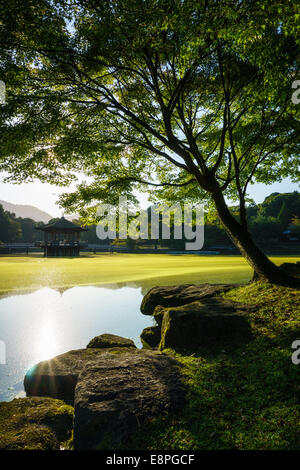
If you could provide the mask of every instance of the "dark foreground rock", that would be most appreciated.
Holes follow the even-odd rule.
[[[70,437],[73,425],[73,408],[60,401],[49,398],[32,397],[28,398],[13,399],[13,401],[0,403],[0,450],[59,450],[61,442],[65,441]]]
[[[157,351],[140,350],[133,347],[123,347],[105,348],[100,349],[94,348],[74,350],[38,364],[27,373],[24,380],[24,384],[27,395],[32,396],[44,396],[59,397],[70,403],[74,403],[74,445],[75,449],[113,448],[155,416],[168,412],[175,412],[181,409],[184,403],[185,392],[181,380],[179,365],[173,358]]]
[[[96,360],[98,356],[102,354],[102,349],[85,349],[73,350],[61,355],[57,356],[52,359],[40,362],[29,370],[26,374],[24,380],[24,386],[27,396],[46,396],[63,400],[68,403],[73,404],[75,389],[79,373],[85,366],[87,362]]]
[[[88,343],[87,348],[102,348],[123,347],[131,347],[136,348],[135,344],[134,343],[131,339],[124,338],[116,335],[110,334],[103,334],[94,338]]]
[[[168,307],[175,307],[185,305],[201,299],[212,297],[222,292],[226,292],[237,286],[232,284],[209,284],[195,285],[189,284],[191,285],[163,286],[157,286],[151,289],[143,298],[141,306],[141,313],[148,315],[152,315],[157,306]]]
[[[169,412],[177,412],[183,407],[185,394],[178,368],[179,364],[169,356],[153,351],[138,350],[112,354],[108,352],[102,355],[96,363],[90,365],[80,374],[75,392],[74,449],[113,449],[154,417]]]
[[[146,328],[141,335],[141,339],[145,347],[149,347],[162,349],[169,348],[176,350],[196,350],[200,348],[213,349],[224,347],[234,347],[251,338],[251,333],[247,317],[250,311],[256,308],[225,299],[220,294],[228,291],[238,285],[217,285],[203,284],[197,285],[162,286],[152,288],[146,295],[142,301],[141,310],[144,314],[152,314],[157,323],[156,327]]]
[[[68,403],[73,404],[75,388],[77,383],[79,373],[86,366],[87,362],[94,361],[108,348],[126,348],[135,349],[136,347],[132,340],[114,335],[107,334],[103,334],[91,340],[86,349],[73,350],[45,361],[40,362],[28,371],[24,379],[24,386],[27,396],[48,396],[53,398],[62,399]]]
[[[175,350],[195,350],[199,349],[215,350],[218,348],[233,348],[247,341],[251,338],[251,332],[247,317],[249,311],[249,307],[244,305],[219,298],[215,298],[191,303],[183,306],[167,308],[164,312],[161,330],[161,338],[159,346],[160,349],[171,348]]]

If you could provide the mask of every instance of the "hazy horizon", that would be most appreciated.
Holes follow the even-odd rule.
[[[5,183],[0,181],[0,199],[14,204],[31,205],[50,214],[51,216],[56,217],[61,216],[63,209],[56,204],[58,197],[61,193],[66,192],[66,188],[39,182],[17,184]],[[270,193],[278,192],[282,193],[287,192],[299,191],[299,185],[291,182],[288,178],[279,183],[275,183],[270,185],[266,185],[261,183],[256,183],[249,187],[249,196],[253,198],[256,203],[261,203]],[[150,204],[147,195],[142,193],[136,193],[142,208],[146,208]],[[68,187],[68,191],[74,191],[78,182],[72,184]]]

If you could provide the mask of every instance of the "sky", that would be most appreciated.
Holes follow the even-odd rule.
[[[4,183],[0,180],[0,199],[15,204],[32,205],[46,212],[52,216],[57,217],[62,215],[63,211],[56,203],[59,195],[61,193],[74,190],[76,185],[74,183],[67,189],[44,183],[37,182],[17,185],[13,184]],[[253,198],[256,203],[262,203],[266,196],[267,196],[274,192],[286,192],[299,191],[300,189],[298,184],[293,184],[290,180],[286,179],[280,183],[276,183],[271,185],[259,184],[255,184],[249,187],[249,196]],[[149,205],[147,195],[139,193],[137,195],[141,207],[145,208]]]

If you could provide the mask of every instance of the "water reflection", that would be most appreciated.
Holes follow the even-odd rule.
[[[0,401],[11,399],[23,391],[22,380],[27,369],[36,363],[72,349],[84,348],[94,336],[104,333],[112,333],[133,339],[139,348],[141,345],[139,336],[143,328],[152,324],[152,318],[141,314],[139,309],[142,298],[141,288],[112,286],[98,287],[87,287],[74,287],[60,292],[49,288],[44,288],[28,294],[16,295],[0,299],[0,340],[4,340],[6,347],[6,365],[0,365]]]
[[[58,354],[58,345],[56,339],[57,336],[54,324],[53,318],[47,318],[45,322],[41,327],[38,338],[36,343],[35,352],[37,356],[41,360],[46,360]]]

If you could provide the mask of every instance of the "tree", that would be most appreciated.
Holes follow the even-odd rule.
[[[3,242],[8,242],[19,241],[22,234],[20,222],[15,218],[15,214],[10,213],[4,210],[2,205],[0,205],[0,240]]]
[[[285,202],[283,202],[279,213],[277,219],[281,227],[282,232],[288,225],[291,220],[292,214],[288,208]]]
[[[300,237],[300,217],[298,216],[294,216],[292,219],[290,226],[288,227],[296,236]]]
[[[10,85],[11,98],[3,131],[6,138],[20,137],[26,125],[30,130],[25,149],[20,146],[15,149],[5,143],[1,168],[10,173],[15,180],[34,177],[64,184],[79,170],[93,179],[92,183],[79,185],[75,193],[65,195],[60,202],[71,211],[79,211],[89,219],[92,211],[85,206],[101,201],[115,202],[121,192],[133,198],[133,188],[155,187],[159,198],[202,201],[214,206],[227,233],[259,277],[281,284],[290,284],[294,280],[272,263],[253,241],[248,229],[246,209],[248,185],[256,181],[270,183],[288,175],[294,180],[298,179],[299,127],[297,108],[291,101],[291,84],[297,74],[297,59],[299,42],[298,15],[295,2],[236,0],[211,1],[171,0],[124,0],[36,2],[32,0],[24,15],[24,6],[18,14],[22,19],[15,28],[10,28],[10,46],[5,49],[7,56],[21,68],[22,72]],[[226,196],[239,202],[239,218],[235,217],[226,203]]]
[[[18,217],[18,219],[17,220],[21,227],[21,233],[22,233],[20,241],[22,241],[26,243],[31,243],[38,240],[40,236],[39,232],[35,228],[37,224],[36,223],[35,221],[29,218],[24,218]]]
[[[265,241],[276,238],[279,239],[282,234],[283,230],[281,222],[277,219],[271,216],[265,217],[259,214],[255,217],[251,218],[249,222],[249,227],[251,234],[255,240],[259,240],[260,242]]]

